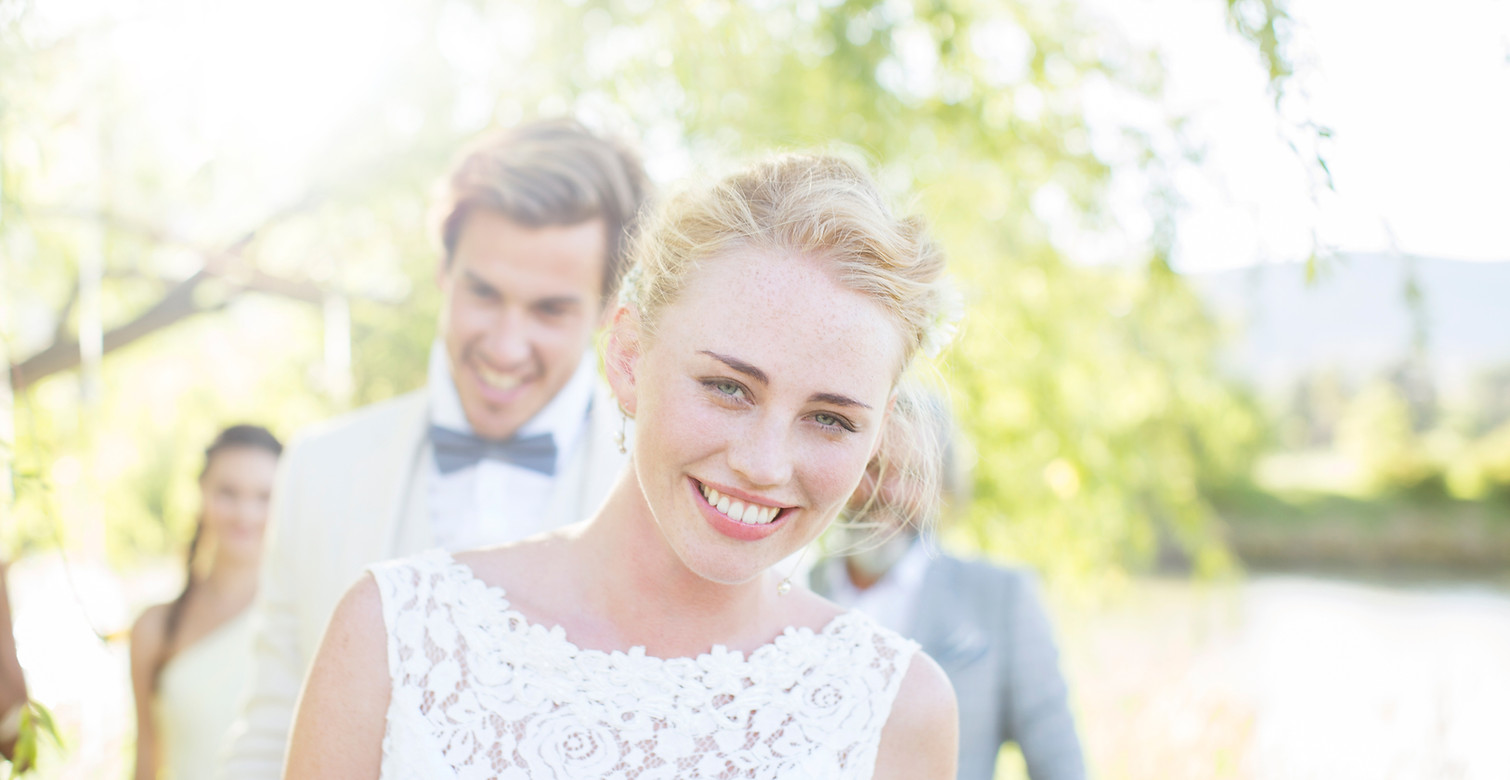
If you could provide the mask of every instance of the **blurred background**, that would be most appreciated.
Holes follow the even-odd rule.
[[[940,368],[975,447],[974,504],[945,531],[949,548],[1032,565],[1044,576],[1090,767],[1101,778],[1510,778],[1510,494],[1510,102],[1510,5],[1492,0],[1348,4],[1318,0],[513,0],[0,0],[0,349],[11,379],[0,391],[0,557],[16,561],[10,576],[19,650],[34,696],[58,715],[66,745],[44,749],[41,778],[126,777],[133,736],[123,634],[140,608],[178,593],[204,444],[225,424],[250,420],[288,438],[310,422],[422,385],[438,302],[427,208],[434,183],[467,140],[527,118],[568,114],[632,140],[665,186],[776,147],[856,150],[933,221],[967,297],[968,316]]]

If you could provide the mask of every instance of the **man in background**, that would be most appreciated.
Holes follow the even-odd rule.
[[[945,670],[957,694],[960,729],[959,780],[991,780],[1001,747],[1012,742],[1020,748],[1031,780],[1083,780],[1086,770],[1049,621],[1029,572],[975,560],[966,560],[931,550],[918,530],[936,524],[946,503],[958,506],[969,496],[954,423],[941,396],[906,384],[898,394],[878,458],[851,502],[849,525],[839,542],[841,555],[818,563],[811,574],[812,589],[837,603],[866,613],[888,627],[915,640]]]
[[[598,374],[592,340],[616,291],[625,251],[649,186],[640,163],[630,151],[568,120],[521,125],[470,150],[450,175],[439,229],[443,255],[436,272],[444,303],[424,389],[338,418],[293,443],[280,464],[257,604],[256,675],[221,776],[229,780],[278,778],[301,684],[335,604],[368,564],[441,546],[451,550],[509,542],[585,518],[596,509],[624,464],[621,417]]]

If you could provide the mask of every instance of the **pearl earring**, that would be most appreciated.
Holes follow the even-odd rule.
[[[614,440],[618,450],[622,454],[627,454],[626,435],[627,422],[630,416],[624,409],[621,402],[618,406],[621,413],[621,421],[620,430],[614,435]]]

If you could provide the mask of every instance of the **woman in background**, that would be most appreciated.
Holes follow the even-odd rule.
[[[247,608],[255,595],[261,551],[275,469],[283,445],[267,430],[259,426],[237,425],[223,430],[206,450],[205,463],[199,479],[202,509],[186,559],[186,586],[174,601],[150,607],[136,622],[131,635],[131,670],[138,728],[135,780],[208,778],[213,775],[222,744],[240,706],[241,688],[252,672],[251,637]],[[207,565],[196,567],[198,559],[207,558]]]

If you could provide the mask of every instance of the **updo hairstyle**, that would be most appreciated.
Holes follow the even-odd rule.
[[[840,284],[875,301],[894,317],[903,342],[903,367],[926,342],[930,329],[946,315],[945,260],[939,248],[927,234],[920,217],[896,217],[869,175],[861,167],[831,155],[781,155],[723,179],[708,188],[684,192],[664,202],[634,241],[630,268],[620,298],[637,311],[643,339],[653,340],[661,312],[679,298],[690,277],[703,262],[738,251],[793,253],[830,262]]]

